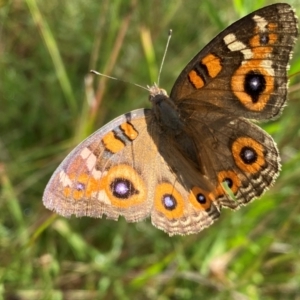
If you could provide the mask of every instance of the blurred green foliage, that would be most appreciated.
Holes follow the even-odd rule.
[[[194,1],[81,0],[73,1],[0,0],[0,273],[0,294],[3,299],[236,299],[300,299],[300,187],[300,125],[299,76],[292,77],[288,105],[280,119],[262,126],[277,140],[283,162],[282,173],[273,188],[262,198],[237,212],[225,211],[217,223],[197,235],[171,238],[151,225],[149,220],[136,224],[127,224],[122,218],[118,222],[85,218],[64,219],[46,210],[41,201],[43,190],[53,171],[71,149],[89,134],[113,118],[134,108],[149,107],[147,92],[126,83],[88,74],[91,69],[131,82],[146,85],[156,81],[169,29],[174,29],[159,85],[169,91],[178,74],[190,59],[221,30],[242,16],[273,1],[204,0]],[[300,45],[298,41],[289,74],[294,74],[300,70]],[[300,17],[300,0],[288,1],[294,6]]]

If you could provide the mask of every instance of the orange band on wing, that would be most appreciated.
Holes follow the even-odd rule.
[[[121,123],[120,128],[123,132],[126,137],[130,140],[131,140],[131,141],[136,139],[138,135],[138,132],[131,123],[127,122],[126,122],[122,124]]]
[[[102,141],[106,150],[110,151],[112,153],[116,153],[122,150],[125,146],[124,142],[116,138],[113,132],[109,132],[103,137]]]
[[[195,88],[199,89],[203,87],[204,86],[204,82],[202,78],[198,75],[196,71],[192,70],[191,72],[190,70],[189,76],[188,74],[190,82],[193,84]]]
[[[222,69],[221,62],[220,58],[212,54],[208,54],[207,56],[202,59],[201,63],[207,67],[208,73],[211,78],[213,78],[217,76]]]

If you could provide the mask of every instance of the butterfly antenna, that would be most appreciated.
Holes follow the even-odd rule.
[[[172,34],[172,29],[170,29],[169,32],[167,42],[164,53],[160,67],[159,73],[158,76],[158,83],[157,81],[158,86],[159,86],[161,71],[162,73],[162,69],[165,59],[168,48]]]
[[[105,77],[111,79],[122,82],[134,85],[135,86],[139,87],[145,90],[149,91],[149,88],[147,88],[141,85],[134,83],[119,79],[118,78],[103,74],[98,72],[94,70],[90,70],[90,73],[92,73],[96,75]]]

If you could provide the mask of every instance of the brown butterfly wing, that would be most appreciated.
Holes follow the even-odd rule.
[[[117,118],[94,133],[72,151],[56,170],[48,184],[44,193],[43,200],[45,206],[61,215],[68,217],[72,215],[80,216],[101,217],[105,215],[111,219],[117,219],[121,215],[125,217],[127,221],[137,221],[149,216],[152,206],[150,185],[155,177],[155,169],[152,162],[156,152],[156,146],[148,137],[145,120],[144,111],[138,110]],[[147,147],[142,147],[141,139],[147,143]],[[148,175],[148,181],[143,178],[144,174]]]
[[[274,4],[252,13],[228,27],[206,46],[200,53],[196,55],[182,72],[175,83],[170,96],[177,105],[181,115],[187,125],[187,133],[194,141],[197,149],[199,166],[203,174],[210,178],[212,184],[216,186],[216,193],[219,205],[232,208],[236,208],[261,195],[274,181],[278,174],[280,166],[278,150],[272,138],[265,132],[244,118],[264,120],[278,116],[286,100],[287,88],[287,72],[288,64],[298,32],[297,27],[297,18],[291,7],[287,4]],[[224,182],[228,184],[231,189],[231,195],[227,194],[223,186]]]
[[[178,78],[170,94],[181,115],[185,130],[175,137],[170,134],[158,123],[154,110],[137,110],[117,118],[93,134],[71,152],[55,172],[47,186],[43,198],[46,207],[64,216],[82,216],[101,217],[105,215],[113,220],[123,215],[127,221],[133,222],[141,220],[150,215],[154,225],[172,235],[195,233],[213,223],[219,216],[221,206],[235,208],[262,194],[277,175],[280,166],[276,147],[271,137],[256,126],[241,117],[262,120],[272,118],[280,112],[286,97],[286,71],[288,62],[297,33],[297,24],[295,14],[288,4],[275,4],[255,12],[231,25],[211,42],[191,61]],[[231,190],[228,194],[222,183],[227,184]]]
[[[159,127],[155,118],[149,118],[147,127],[152,140],[157,146],[158,154],[158,159],[156,163],[156,176],[157,180],[154,191],[153,206],[151,213],[151,222],[157,227],[169,233],[169,235],[179,234],[184,235],[198,232],[212,224],[220,216],[220,205],[216,200],[216,196],[214,192],[214,186],[211,182],[210,178],[202,174],[198,167],[183,150],[177,139],[169,135]],[[184,138],[185,143],[182,148],[186,148],[186,139]]]
[[[297,18],[291,6],[287,4],[281,3],[268,6],[254,12],[234,23],[219,34],[201,51],[194,57],[180,75],[174,85],[170,95],[180,109],[184,110],[186,106],[192,107],[196,110],[201,110],[203,106],[208,106],[213,114],[213,109],[222,110],[224,114],[234,116],[260,120],[266,120],[277,116],[281,111],[286,100],[287,90],[287,75],[288,63],[298,34],[297,23]]]
[[[205,125],[195,116],[190,122],[190,126],[203,134],[193,136],[199,152],[205,173],[216,186],[216,198],[220,206],[228,207],[233,209],[245,204],[259,196],[272,184],[279,174],[280,166],[280,159],[276,145],[271,136],[254,124],[243,118],[234,118],[224,115],[220,115],[219,118],[215,118]],[[222,185],[227,183],[231,191],[232,195],[228,194]]]
[[[43,198],[44,204],[47,208],[67,217],[74,215],[78,217],[87,216],[99,218],[105,215],[111,219],[116,219],[120,216],[124,216],[127,221],[132,222],[139,221],[151,215],[152,223],[159,228],[170,234],[185,234],[198,232],[205,227],[209,226],[219,215],[219,208],[213,203],[214,197],[210,192],[212,187],[208,179],[198,174],[198,170],[192,167],[189,160],[185,157],[172,146],[174,140],[161,133],[151,110],[140,109],[129,113],[114,120],[90,136],[71,152],[54,173],[47,186]],[[202,204],[195,199],[200,192],[207,196],[207,201]]]

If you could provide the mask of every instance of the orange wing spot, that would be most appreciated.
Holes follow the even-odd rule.
[[[262,60],[268,58],[270,53],[272,52],[272,47],[268,47],[256,46],[257,47],[253,48],[252,47],[253,59],[258,60]]]
[[[184,201],[180,193],[176,190],[174,186],[168,183],[162,183],[157,186],[155,193],[154,205],[155,209],[164,215],[170,220],[174,219],[178,219],[183,216],[184,212]],[[166,195],[168,195],[175,199],[176,203],[174,208],[172,210],[165,207],[163,202]]]
[[[268,69],[262,67],[261,64],[263,61],[254,59],[249,61],[245,64],[238,68],[234,75],[232,76],[231,83],[231,87],[234,94],[245,107],[252,111],[262,111],[267,104],[271,96],[274,91],[274,77],[270,75],[270,73]],[[244,91],[245,79],[246,74],[250,71],[257,71],[262,75],[263,75],[266,82],[266,85],[265,89],[261,95],[259,95],[257,102],[253,102],[251,96]]]
[[[249,173],[254,174],[260,171],[261,171],[261,169],[265,164],[266,163],[263,151],[263,146],[252,138],[243,137],[239,137],[241,138],[236,139],[232,145],[232,152],[235,162],[240,169],[245,172]],[[249,147],[253,149],[256,153],[257,157],[255,161],[255,162],[247,164],[244,162],[240,155],[244,147]]]
[[[267,26],[267,28],[270,30],[268,31],[275,32],[278,30],[278,24],[276,23],[269,23]]]
[[[101,184],[100,189],[103,189],[112,205],[116,208],[122,208],[120,209],[130,208],[141,204],[147,200],[147,189],[145,183],[141,177],[134,169],[127,165],[122,165],[120,164],[110,169],[105,177],[101,180]],[[118,180],[122,180],[130,185],[132,194],[128,193],[127,197],[119,197],[114,189],[115,187],[114,183],[118,181]]]
[[[250,39],[251,50],[253,54],[253,59],[256,60],[262,60],[266,58],[268,58],[269,54],[271,53],[273,49],[270,45],[274,44],[277,40],[277,35],[273,34],[270,34],[269,36],[268,45],[266,46],[261,46],[260,37],[259,35],[255,35],[252,39]]]
[[[253,59],[256,60],[264,60],[262,59],[268,58],[269,54],[271,53],[273,49],[271,46],[272,45],[276,42],[278,38],[277,34],[269,34],[268,37],[268,45],[262,46],[261,45],[260,37],[259,35],[255,35],[252,39],[250,39],[251,50],[253,54]]]
[[[74,200],[80,200],[84,198],[88,199],[92,197],[92,194],[98,191],[100,186],[100,182],[89,175],[84,173],[79,175],[75,174],[77,173],[73,173],[69,175],[70,180],[74,183],[72,187],[68,186],[63,189],[63,192],[66,197],[73,197]]]
[[[124,133],[127,138],[132,141],[136,139],[139,133],[138,132],[131,123],[127,122],[126,122],[122,124],[121,123],[120,128]]]
[[[274,33],[270,33],[269,36],[269,44],[272,45],[276,42],[277,42],[278,38],[278,35]]]
[[[103,143],[106,149],[107,150],[113,153],[116,153],[122,150],[125,146],[125,144],[121,141],[115,137],[113,132],[110,132],[104,136],[102,140]]]
[[[221,60],[216,56],[212,54],[208,54],[207,56],[202,59],[201,63],[206,66],[210,77],[213,78],[217,76],[222,69]]]
[[[211,206],[212,201],[216,200],[215,199],[215,197],[213,193],[204,190],[199,187],[193,187],[190,194],[189,195],[189,200],[192,204],[197,210],[208,210]],[[199,194],[202,194],[205,198],[205,203],[200,203],[197,199],[198,196],[199,198]]]
[[[223,187],[222,184],[226,179],[230,179],[232,183],[232,186],[229,187],[233,193],[234,194],[236,194],[238,190],[241,185],[241,182],[239,178],[235,172],[229,170],[227,171],[222,171],[218,173],[218,181],[219,183],[216,192],[218,196],[221,196],[225,194],[226,192]]]
[[[257,35],[254,35],[253,38],[250,39],[250,44],[252,48],[255,47],[260,47],[260,37],[257,33]],[[253,51],[253,49],[250,50]]]
[[[68,186],[63,189],[63,193],[65,197],[70,197],[71,193],[71,188]]]
[[[196,71],[193,70],[188,74],[190,82],[194,85],[195,88],[199,89],[203,87],[204,86],[204,82],[202,78],[198,75]]]

